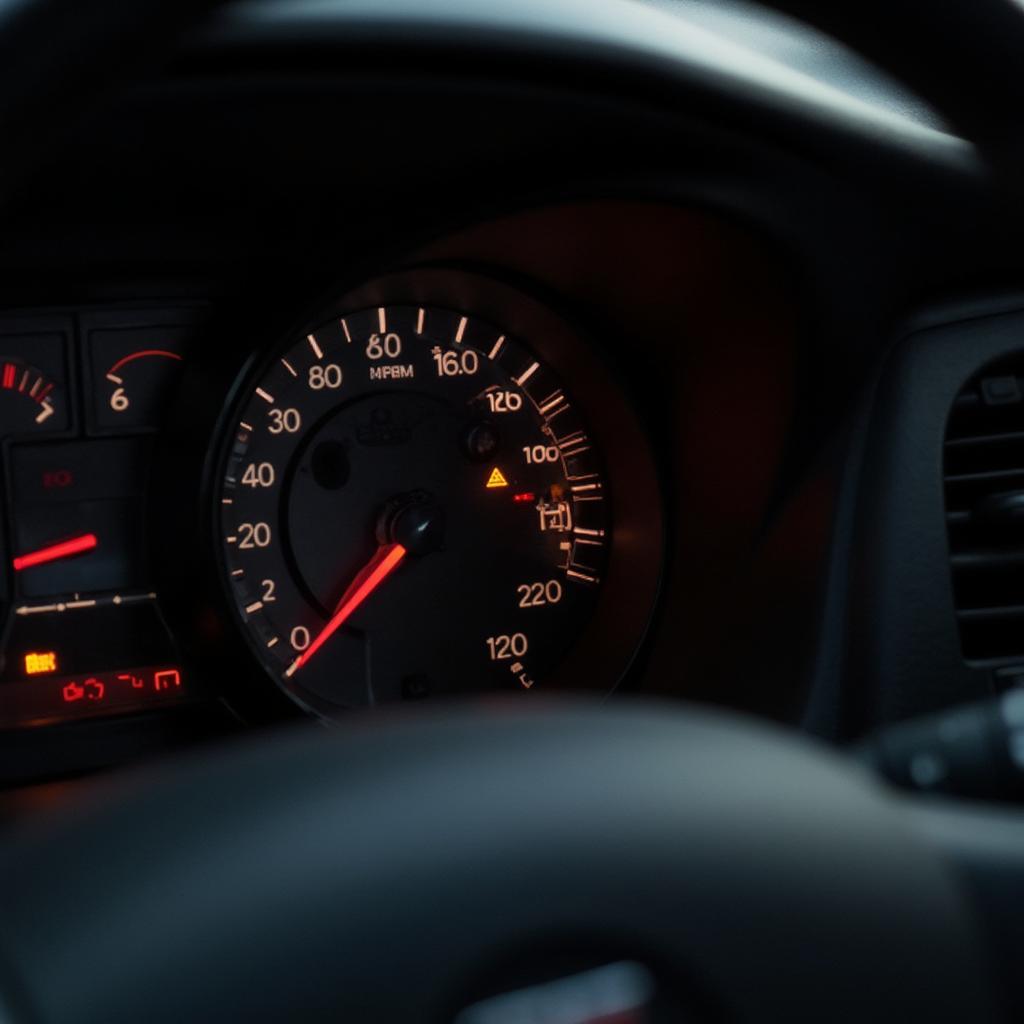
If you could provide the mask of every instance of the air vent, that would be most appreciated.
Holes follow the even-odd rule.
[[[954,595],[963,655],[971,663],[996,664],[1024,659],[1024,352],[986,367],[958,394],[949,419],[945,443],[944,476],[947,521]]]

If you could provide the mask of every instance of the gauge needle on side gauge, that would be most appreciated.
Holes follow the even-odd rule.
[[[89,551],[97,547],[98,543],[97,537],[92,532],[72,539],[61,542],[18,556],[13,559],[13,567],[15,571],[19,571],[58,560]]]
[[[297,658],[284,673],[288,678],[309,661],[326,642],[347,620],[356,610],[380,585],[404,559],[408,549],[398,542],[380,545],[373,556],[357,574],[342,596],[332,617],[303,653]]]

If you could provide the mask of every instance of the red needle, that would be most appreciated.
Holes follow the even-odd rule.
[[[97,547],[98,543],[97,537],[92,532],[72,539],[54,544],[14,558],[13,567],[15,571],[19,571],[88,551]]]
[[[380,585],[402,561],[408,551],[401,543],[382,544],[363,568],[359,571],[342,596],[332,617],[306,650],[292,663],[285,673],[289,677],[310,660],[313,656],[356,610]]]

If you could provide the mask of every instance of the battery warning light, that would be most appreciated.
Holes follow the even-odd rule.
[[[57,672],[58,662],[56,651],[47,652],[30,652],[25,654],[24,659],[25,671],[27,675],[34,675]]]

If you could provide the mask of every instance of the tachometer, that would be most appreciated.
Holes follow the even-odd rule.
[[[290,341],[246,386],[236,408],[216,487],[217,523],[225,584],[253,651],[277,683],[301,704],[322,714],[380,702],[491,689],[523,692],[544,686],[591,622],[605,582],[613,535],[612,498],[603,458],[569,389],[529,344],[481,318],[436,306],[386,305],[345,313]]]

